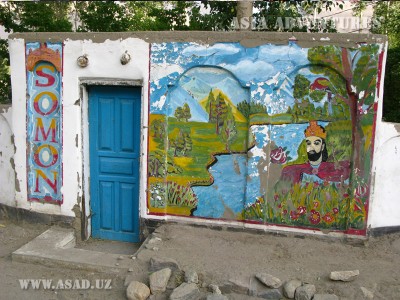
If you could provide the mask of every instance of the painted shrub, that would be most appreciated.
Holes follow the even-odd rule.
[[[148,206],[150,214],[161,214],[234,220],[248,222],[338,230],[363,234],[365,229],[368,202],[375,107],[382,49],[379,45],[361,45],[353,49],[330,46],[322,46],[306,49],[290,41],[288,45],[263,45],[253,48],[246,48],[237,43],[218,43],[211,46],[192,43],[174,43],[152,44],[151,49],[148,184]]]
[[[26,44],[27,66],[27,92],[28,96],[27,107],[27,146],[28,200],[61,204],[63,200],[61,191],[62,181],[62,137],[61,133],[62,125],[62,111],[61,92],[62,44],[58,43],[30,43]]]

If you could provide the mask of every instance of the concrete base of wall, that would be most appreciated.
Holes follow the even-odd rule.
[[[36,212],[20,208],[13,207],[5,205],[0,203],[0,219],[7,219],[18,222],[23,221],[39,223],[52,225],[56,225],[72,227],[75,219],[74,217],[58,215],[53,215],[41,213]]]
[[[385,227],[373,228],[369,230],[369,235],[373,237],[376,237],[388,234],[391,234],[400,232],[400,226],[391,226],[389,227]]]

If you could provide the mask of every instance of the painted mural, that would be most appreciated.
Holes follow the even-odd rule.
[[[285,45],[268,44],[248,49],[237,43],[219,43],[212,45],[202,45],[194,43],[164,43],[151,45],[148,181],[148,209],[150,214],[181,216],[299,227],[326,230],[337,230],[359,234],[365,234],[368,205],[373,134],[382,47],[376,44],[363,44],[353,48],[343,48],[336,46],[321,46],[304,49],[292,41]]]
[[[27,69],[27,91],[28,95],[27,108],[27,154],[28,200],[61,204],[63,200],[61,191],[62,181],[62,108],[61,95],[62,43],[26,43]]]

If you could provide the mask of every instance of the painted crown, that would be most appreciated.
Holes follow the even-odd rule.
[[[305,133],[305,137],[316,136],[321,138],[326,139],[326,134],[327,136],[325,129],[321,126],[317,124],[317,121],[310,121],[310,125],[306,128]]]

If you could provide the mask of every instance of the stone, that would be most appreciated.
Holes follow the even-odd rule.
[[[279,288],[282,284],[281,280],[269,274],[264,273],[260,273],[256,275],[256,278],[259,280],[268,287],[273,288]]]
[[[125,259],[124,258],[124,256],[120,256],[116,259],[121,260]]]
[[[286,282],[285,283],[283,286],[283,293],[286,298],[293,299],[295,298],[295,293],[296,289],[302,285],[302,283],[300,280],[294,279]]]
[[[168,300],[169,296],[168,298],[168,295],[164,294],[158,294],[154,295],[149,295],[151,296],[147,299],[150,300]]]
[[[316,289],[314,285],[310,284],[306,284],[297,288],[295,292],[295,299],[298,300],[311,300],[316,292]]]
[[[199,282],[198,275],[194,270],[187,270],[189,271],[185,271],[185,282],[188,283],[193,283],[197,284]]]
[[[193,300],[198,299],[201,295],[199,290],[196,284],[192,283],[182,283],[180,286],[173,290],[173,291],[170,296],[170,300]]]
[[[171,269],[167,268],[163,269],[155,272],[151,274],[149,278],[150,282],[150,289],[152,294],[154,294],[161,293],[165,291],[170,277],[172,272],[171,273]]]
[[[168,290],[172,290],[178,287],[178,286],[184,282],[184,272],[180,270],[177,269],[173,271],[172,270],[172,274],[168,283],[167,288]]]
[[[283,297],[279,289],[269,289],[257,294],[258,297],[260,298],[272,300],[278,300],[283,299]]]
[[[172,270],[179,269],[179,266],[176,260],[170,258],[160,257],[152,257],[150,260],[150,269],[149,267],[150,272],[152,272],[160,270],[166,268],[168,268]]]
[[[210,291],[214,294],[220,295],[221,294],[222,294],[218,286],[219,285],[212,284],[211,283],[208,287]]]
[[[313,300],[339,300],[339,297],[333,294],[315,294]]]
[[[129,268],[128,271],[129,272],[133,272],[135,270],[133,268]]]
[[[163,240],[162,239],[158,237],[155,237],[151,238],[148,242],[148,244],[154,244],[159,243]]]
[[[150,295],[150,289],[144,284],[140,282],[136,281],[132,281],[129,285],[126,291],[127,296],[128,300],[143,300],[147,299]]]
[[[355,270],[351,271],[334,271],[330,273],[330,279],[336,281],[342,281],[346,282],[355,280],[359,275],[359,270]]]
[[[250,280],[249,295],[252,296],[257,297],[257,295],[265,291],[267,291],[271,289],[267,287],[262,282],[255,277],[251,277]]]
[[[228,297],[224,295],[220,294],[210,294],[212,295],[207,295],[207,296],[206,300],[228,300]]]
[[[373,299],[374,297],[374,293],[369,290],[368,289],[364,287],[360,287],[361,290],[365,299]]]
[[[230,290],[237,293],[246,295],[249,293],[250,285],[249,279],[241,278],[230,278],[228,284],[230,286]]]

